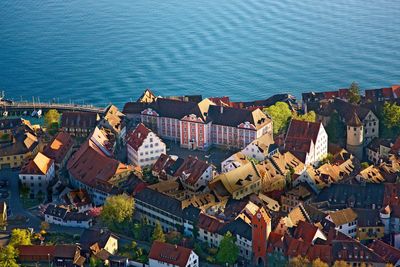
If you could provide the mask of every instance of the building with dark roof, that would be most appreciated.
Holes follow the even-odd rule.
[[[91,228],[92,229],[85,229],[80,238],[80,244],[82,248],[83,253],[89,255],[93,253],[96,254],[100,251],[104,250],[108,252],[109,254],[114,255],[118,250],[118,237],[109,231],[108,230]]]
[[[87,212],[80,212],[72,211],[67,207],[62,206],[58,206],[54,204],[49,204],[44,212],[45,221],[51,224],[55,224],[69,227],[73,227],[88,228],[92,225],[93,221],[93,217]]]
[[[7,128],[7,132],[0,132],[0,169],[15,168],[19,168],[25,163],[26,159],[30,158],[38,153],[39,149],[39,140],[37,135],[33,129],[28,121],[21,121],[21,123],[12,128]],[[15,124],[9,122],[7,127]],[[4,125],[6,122],[4,119],[3,121]]]
[[[245,109],[222,106],[217,106],[207,98],[199,102],[182,101],[162,98],[157,98],[150,103],[127,103],[124,108],[127,116],[136,120],[140,121],[157,133],[160,137],[169,139],[179,141],[182,147],[192,149],[207,150],[213,145],[228,147],[234,147],[243,148],[255,139],[266,133],[272,134],[272,121],[259,109]]]
[[[25,266],[25,265],[30,266],[31,264],[34,266],[38,264],[43,265],[49,265],[71,267],[84,266],[86,258],[80,255],[80,247],[76,245],[49,245],[51,246],[43,245],[21,245],[17,247],[18,251],[18,262]]]
[[[147,219],[151,225],[155,225],[159,221],[162,227],[165,231],[176,230],[180,227],[185,227],[188,231],[193,228],[194,219],[189,219],[192,211],[190,207],[183,208],[181,201],[165,194],[149,188],[146,188],[135,194],[134,198],[135,200],[135,212],[139,217]]]
[[[61,118],[61,130],[66,132],[76,137],[87,137],[94,129],[98,123],[100,119],[99,115],[97,113],[85,112],[77,112],[63,112]]]
[[[369,183],[365,184],[333,184],[329,187],[322,189],[320,193],[315,197],[314,203],[319,207],[326,207],[330,209],[341,209],[349,207],[354,208],[381,209],[384,203],[385,187],[383,184],[374,184]]]

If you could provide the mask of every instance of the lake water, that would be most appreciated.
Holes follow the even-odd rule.
[[[227,94],[235,100],[247,100],[265,98],[275,93],[290,92],[298,96],[302,91],[334,89],[347,86],[353,81],[357,81],[362,88],[381,87],[400,83],[400,1],[396,0],[195,0],[92,0],[0,0],[0,89],[5,91],[8,98],[32,100],[32,94],[42,101],[58,97],[60,101],[103,105],[112,102],[120,106],[129,99],[136,99],[145,88],[151,88],[161,95],[197,94],[221,96]]]

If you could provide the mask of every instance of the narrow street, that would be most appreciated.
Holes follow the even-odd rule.
[[[10,195],[5,201],[7,202],[8,208],[12,212],[8,219],[7,230],[11,230],[15,228],[32,228],[36,231],[40,231],[40,225],[42,221],[39,217],[35,215],[34,211],[26,210],[23,206],[20,197],[18,185],[18,171],[8,170],[0,170],[0,179],[7,179],[9,183],[8,188]],[[62,232],[70,234],[81,234],[84,229],[70,227],[66,227],[55,225],[50,225],[49,232]]]

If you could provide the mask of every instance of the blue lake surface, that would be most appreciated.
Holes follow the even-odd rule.
[[[275,93],[290,92],[298,96],[304,91],[316,91],[345,87],[356,80],[362,88],[382,87],[400,83],[400,1],[396,0],[195,0],[95,0],[0,0],[0,89],[5,91],[8,98],[31,100],[33,95],[43,101],[58,97],[60,101],[103,105],[112,102],[120,106],[131,99],[136,99],[145,88],[151,88],[161,95],[197,94],[221,96],[227,94],[235,100],[247,100],[265,98]]]

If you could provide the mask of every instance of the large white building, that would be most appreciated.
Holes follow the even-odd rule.
[[[30,193],[31,197],[35,196],[39,193],[46,194],[48,185],[51,180],[55,177],[55,166],[54,161],[43,154],[39,152],[35,157],[27,162],[22,168],[20,172],[19,177],[22,185],[27,187],[30,189]]]
[[[161,155],[166,153],[166,146],[164,142],[153,132],[143,124],[141,122],[135,129],[134,131],[129,134],[127,141],[127,152],[128,162],[141,167],[153,165]]]
[[[302,161],[304,164],[309,165],[317,163],[323,159],[327,155],[328,151],[328,136],[322,123],[301,121],[299,120],[291,120],[287,133],[284,144],[284,148],[289,151]]]

